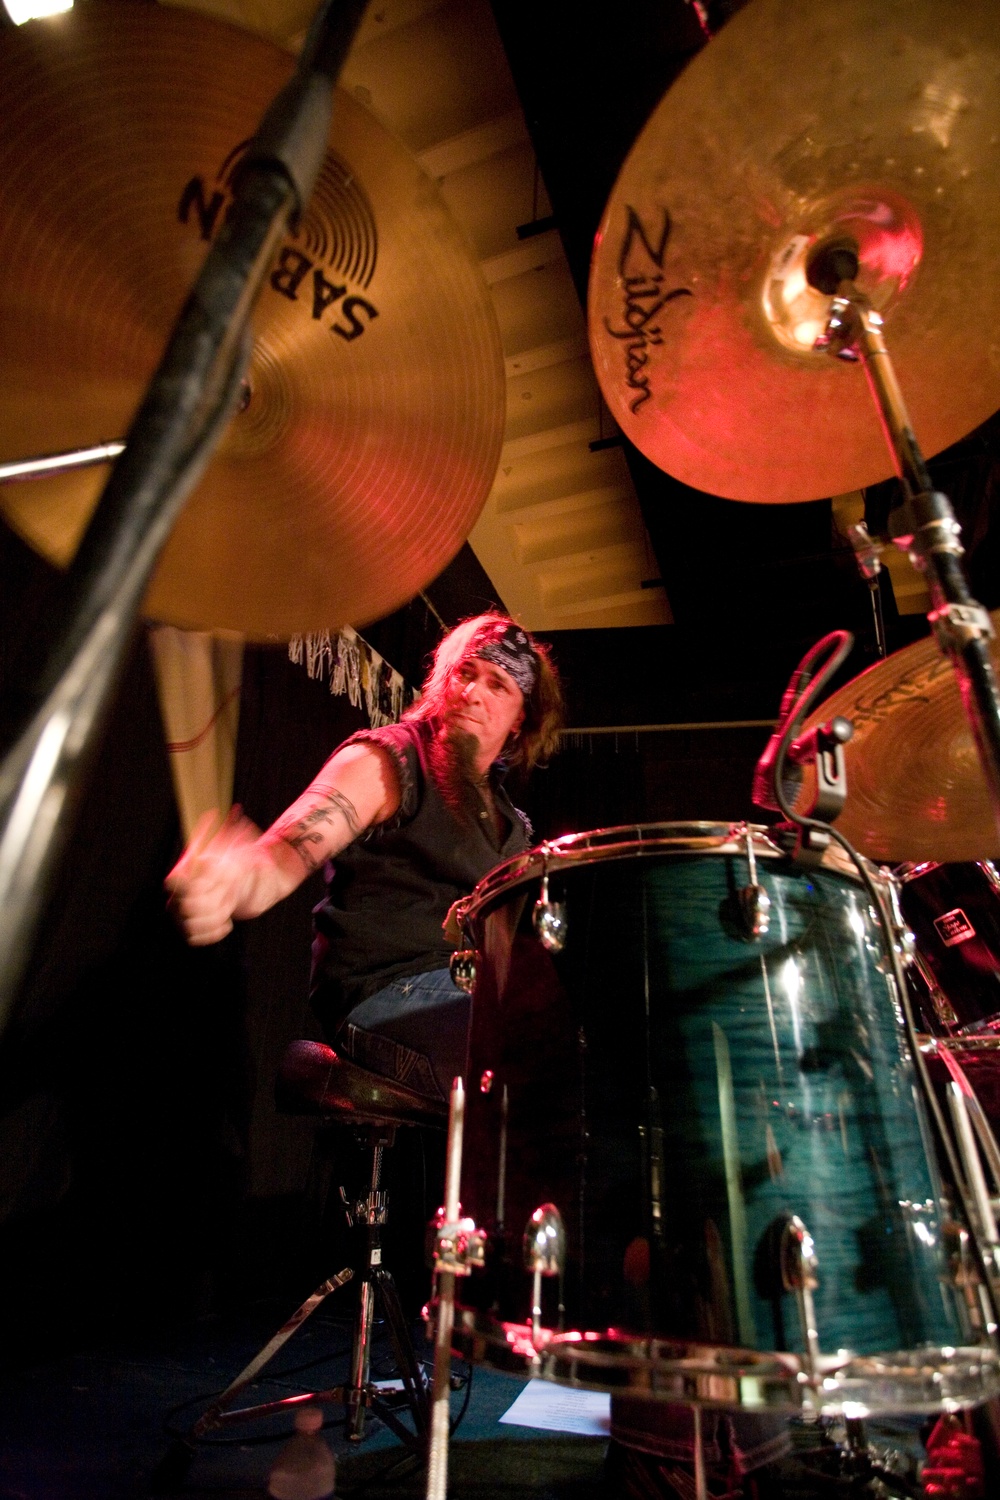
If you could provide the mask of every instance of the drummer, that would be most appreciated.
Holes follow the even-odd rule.
[[[445,1098],[454,1075],[464,1073],[469,999],[449,978],[451,943],[443,930],[450,908],[496,864],[530,847],[532,829],[505,789],[509,773],[525,776],[555,750],[563,715],[560,683],[547,650],[505,614],[490,612],[462,622],[440,641],[418,702],[395,725],[359,732],[339,747],[303,794],[263,834],[237,810],[212,834],[213,817],[202,821],[166,882],[170,903],[190,944],[218,943],[237,921],[261,915],[329,861],[326,896],[314,912],[312,1004],[339,1051],[361,1065],[432,1097]]]

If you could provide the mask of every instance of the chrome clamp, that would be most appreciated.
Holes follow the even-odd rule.
[[[485,1265],[486,1232],[476,1226],[473,1219],[467,1217],[449,1222],[443,1208],[438,1210],[434,1222],[433,1260],[435,1273],[446,1272],[456,1275],[467,1275]]]
[[[972,641],[992,639],[995,633],[988,610],[977,604],[968,605],[948,603],[930,611],[928,618],[941,649],[947,652],[961,649]]]

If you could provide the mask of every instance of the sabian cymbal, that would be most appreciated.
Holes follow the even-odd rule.
[[[1000,406],[1000,128],[1000,28],[993,0],[843,0],[751,0],[696,57],[657,106],[620,171],[597,236],[590,277],[589,320],[592,355],[606,401],[628,437],[658,466],[689,484],[724,497],[761,502],[799,501],[848,492],[888,476],[893,467],[863,372],[810,349],[830,302],[804,281],[809,247],[828,237],[852,236],[860,245],[859,285],[885,314],[889,348],[922,450],[931,455],[964,435]]]
[[[845,747],[848,797],[835,826],[864,854],[880,862],[969,861],[1000,856],[1000,842],[990,800],[951,663],[941,652],[931,636],[887,657],[831,696],[807,721],[806,729],[840,714],[854,723],[854,735]],[[995,637],[991,650],[995,670],[1000,665],[1000,647]],[[1000,629],[999,610],[992,615],[994,627]]]
[[[452,558],[474,524],[496,473],[504,420],[504,366],[495,316],[481,275],[436,187],[390,134],[351,97],[339,92],[326,166],[298,232],[287,237],[256,307],[248,405],[232,421],[214,460],[179,521],[148,593],[146,614],[184,626],[230,628],[261,639],[380,617],[413,596]],[[0,225],[0,457],[14,460],[122,437],[227,204],[231,171],[265,108],[290,73],[291,59],[271,44],[202,16],[160,7],[92,2],[75,13],[1,34],[0,89],[5,104],[0,160],[4,213]],[[0,504],[14,528],[61,564],[71,558],[107,471],[79,471],[61,478],[3,487]]]

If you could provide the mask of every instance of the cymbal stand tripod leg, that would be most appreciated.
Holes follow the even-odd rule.
[[[906,497],[905,505],[890,520],[896,543],[906,547],[914,563],[926,572],[932,601],[928,618],[942,650],[952,661],[992,802],[995,820],[1000,831],[1000,696],[987,645],[994,632],[989,614],[973,597],[960,559],[964,556],[959,525],[947,496],[935,490],[912,427],[882,331],[882,318],[849,278],[836,285],[828,328],[818,345],[833,353],[861,360]],[[827,291],[821,264],[814,284]]]

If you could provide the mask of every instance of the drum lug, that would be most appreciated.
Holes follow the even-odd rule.
[[[757,940],[767,935],[769,930],[771,901],[765,889],[758,882],[752,828],[744,823],[739,833],[743,840],[749,869],[749,884],[737,892],[740,914],[749,940]]]
[[[477,952],[473,949],[458,950],[452,955],[449,966],[449,970],[452,981],[459,989],[471,994],[475,986]]]
[[[541,890],[533,910],[533,923],[535,931],[545,949],[550,952],[557,953],[562,951],[565,946],[567,938],[567,920],[565,903],[551,900],[549,892],[549,878],[547,871],[542,875]]]
[[[786,1291],[794,1292],[797,1301],[810,1376],[815,1376],[820,1358],[820,1349],[812,1294],[818,1287],[818,1264],[813,1237],[798,1216],[790,1215],[785,1223],[778,1250],[782,1285]]]
[[[892,927],[892,938],[903,967],[909,967],[913,962],[916,946],[915,936],[908,926],[902,910],[900,887],[899,881],[887,872],[882,879],[883,892],[887,895]]]
[[[563,1276],[566,1256],[566,1235],[562,1216],[554,1204],[546,1203],[537,1208],[528,1220],[523,1237],[523,1251],[525,1268],[533,1274],[532,1313],[532,1338],[537,1345],[541,1330],[541,1277]]]
[[[751,884],[738,890],[739,909],[749,940],[756,940],[768,934],[770,923],[770,899],[762,886],[755,884]]]

